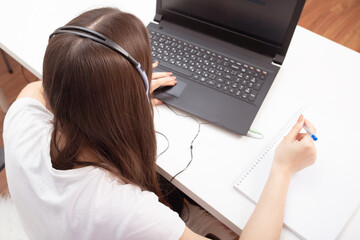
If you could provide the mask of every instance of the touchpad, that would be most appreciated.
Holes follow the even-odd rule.
[[[160,92],[162,93],[166,93],[176,97],[179,97],[182,93],[186,86],[186,83],[178,80],[176,85],[170,87],[170,86],[163,87],[155,91],[156,93]]]

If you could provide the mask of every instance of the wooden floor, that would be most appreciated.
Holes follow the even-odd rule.
[[[360,0],[307,0],[298,25],[334,41],[338,43],[354,50],[360,53]],[[10,64],[13,69],[13,74],[8,73],[3,59],[0,55],[0,86],[9,103],[13,102],[20,91],[27,83],[26,77],[30,81],[36,80],[36,77],[26,70],[22,74],[22,67],[15,61],[12,58],[8,57]],[[0,195],[7,195],[8,193],[5,170],[0,171]],[[3,144],[2,134],[4,114],[1,110],[0,113],[0,130],[1,134],[0,139],[0,146],[4,145]]]
[[[360,0],[307,0],[299,22],[299,25],[318,34],[356,51],[360,53]]]
[[[4,94],[9,104],[10,105],[16,98],[22,88],[26,86],[27,82],[26,78],[30,81],[36,80],[36,77],[24,68],[22,72],[22,66],[10,57],[8,55],[7,58],[13,71],[12,75],[9,73],[5,64],[3,57],[0,54],[0,87]],[[3,169],[0,173],[0,195],[4,196],[8,194],[8,190],[5,170]],[[0,146],[3,146],[3,137],[2,139],[3,128],[4,112],[0,110],[0,134],[1,132],[0,141]]]

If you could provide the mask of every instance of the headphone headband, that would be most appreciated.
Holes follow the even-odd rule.
[[[76,35],[80,37],[86,38],[90,39],[107,47],[119,53],[133,65],[140,75],[143,81],[145,87],[146,93],[149,102],[150,104],[149,94],[148,96],[149,90],[149,82],[147,76],[140,63],[135,60],[132,56],[121,47],[113,41],[102,34],[90,29],[78,26],[64,26],[57,29],[49,36],[49,40],[55,35],[57,34],[68,33]]]

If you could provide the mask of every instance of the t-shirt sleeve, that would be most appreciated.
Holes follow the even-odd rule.
[[[52,114],[42,103],[37,100],[32,98],[25,97],[16,100],[11,106],[8,111],[5,118],[4,125],[4,136],[11,135],[22,135],[26,132],[33,131],[35,132],[40,130],[40,133],[46,127],[51,126],[51,122],[53,118]]]
[[[37,100],[32,98],[20,98],[13,103],[5,116],[3,136],[4,140],[6,159],[6,164],[10,163],[9,160],[16,159],[27,159],[25,156],[35,148],[41,144],[44,144],[44,135],[50,136],[51,132],[53,115],[44,105]],[[14,158],[14,153],[18,157]],[[13,159],[7,159],[8,157]],[[11,156],[8,154],[11,153]]]

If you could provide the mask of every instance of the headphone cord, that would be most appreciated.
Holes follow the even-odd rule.
[[[172,109],[168,104],[164,103],[163,103],[168,109],[172,111],[175,115],[186,118],[192,118],[198,125],[198,129],[196,134],[192,140],[190,146],[190,159],[185,168],[184,168],[173,176],[170,181],[170,183],[179,175],[182,173],[189,167],[193,160],[193,152],[194,142],[199,135],[201,129],[201,125],[206,124],[210,124],[208,123],[200,123],[197,119],[192,116],[183,115],[179,114]],[[165,138],[167,142],[167,146],[165,150],[160,153],[157,157],[158,157],[165,153],[168,149],[170,144],[169,145],[169,141],[165,134],[164,134],[157,131],[155,132],[161,135]]]
[[[171,178],[170,183],[179,175],[182,173],[189,167],[193,160],[193,147],[194,142],[200,133],[201,127],[201,125],[206,124],[212,124],[210,123],[202,123],[192,116],[184,115],[179,114],[172,109],[167,103],[163,102],[164,105],[176,115],[181,117],[188,118],[192,118],[198,125],[198,130],[196,134],[192,140],[190,146],[190,160],[184,169],[183,169],[177,173]],[[260,139],[264,137],[264,135],[257,131],[252,129],[250,129],[248,134],[246,136],[251,138]],[[165,150],[160,153],[157,157],[161,156],[164,153],[168,150],[169,146],[169,141],[165,134],[159,132],[155,132],[161,135],[165,138],[167,142],[167,146]]]

